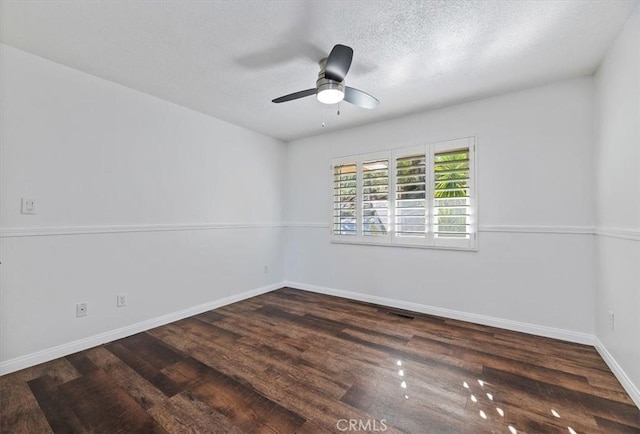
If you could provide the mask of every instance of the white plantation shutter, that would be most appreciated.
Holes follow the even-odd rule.
[[[459,249],[475,249],[477,229],[475,179],[475,138],[471,137],[444,142],[341,158],[332,161],[333,208],[332,221],[332,239],[339,242],[402,245]]]
[[[357,198],[358,194],[357,181],[357,165],[354,161],[353,163],[347,163],[337,164],[333,166],[333,215],[332,232],[334,235],[357,236],[357,220],[356,216],[357,210]]]
[[[361,204],[362,208],[362,233],[363,237],[381,237],[389,235],[390,214],[389,213],[389,159],[377,159],[362,162],[362,200]]]
[[[409,149],[394,152],[395,172],[394,223],[395,221],[394,243],[405,244],[425,244],[427,237],[427,175],[427,168],[425,146]]]
[[[433,193],[432,206],[432,218],[431,222],[434,246],[472,248],[475,244],[475,232],[473,214],[473,189],[474,185],[473,168],[473,143],[468,139],[461,139],[432,145],[432,189]]]

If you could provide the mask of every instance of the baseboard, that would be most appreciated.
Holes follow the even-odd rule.
[[[254,289],[168,314],[88,337],[8,360],[0,363],[0,375],[4,375],[61,357],[91,348],[109,342],[119,339],[179,320],[230,304],[278,289],[285,286],[283,282],[279,282],[270,285]]]
[[[515,331],[588,345],[594,345],[594,336],[589,334],[516,321],[449,309],[415,303],[376,296],[297,282],[285,282],[288,287],[361,301],[443,317]]]
[[[640,407],[640,391],[636,385],[631,380],[626,373],[609,352],[601,341],[596,337],[594,337],[594,346],[600,355],[624,388],[639,409]]]

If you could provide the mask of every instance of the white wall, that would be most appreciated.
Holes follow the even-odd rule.
[[[595,137],[594,156],[597,236],[596,335],[609,354],[635,386],[635,398],[640,406],[640,7],[638,5],[604,59],[595,76]],[[615,327],[612,331],[609,324],[608,312],[613,312]]]
[[[286,235],[286,277],[294,285],[351,291],[367,296],[380,297],[533,325],[529,330],[579,340],[594,332],[594,270],[593,224],[590,176],[592,163],[591,154],[592,80],[585,77],[359,128],[300,140],[287,144],[287,186],[285,219],[291,223]],[[477,141],[479,212],[479,252],[468,252],[333,244],[329,243],[330,189],[329,160],[334,157],[445,140],[474,135]]]
[[[0,51],[1,230],[0,359],[6,369],[21,357],[197,306],[272,285],[283,280],[282,210],[285,145],[281,142],[115,84],[42,59],[4,45]],[[37,200],[37,215],[20,214],[21,197]],[[89,316],[75,318],[76,302],[89,302]],[[128,307],[116,308],[116,293],[128,294]]]

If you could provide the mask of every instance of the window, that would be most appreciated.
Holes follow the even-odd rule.
[[[363,162],[362,167],[362,231],[364,236],[380,237],[388,235],[389,219],[389,159],[379,159]]]
[[[451,149],[436,145],[433,155],[433,161],[432,165],[433,173],[432,179],[433,185],[433,232],[435,245],[467,247],[470,239],[475,233],[471,227],[471,197],[470,160],[471,147],[466,147]]]
[[[395,232],[394,237],[397,244],[426,244],[428,230],[427,223],[427,212],[428,208],[427,195],[427,156],[424,145],[420,147],[402,150],[397,150],[393,152],[395,171],[395,196],[394,200]]]
[[[333,208],[332,241],[343,242],[467,249],[475,249],[477,226],[474,176],[475,138],[464,138],[440,143],[340,158],[332,161],[333,186]]]
[[[357,164],[353,163],[333,165],[334,194],[333,192],[333,235],[342,235],[353,236],[357,235],[356,226],[357,178]]]

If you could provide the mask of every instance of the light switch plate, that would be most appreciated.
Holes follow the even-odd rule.
[[[32,215],[36,214],[36,203],[34,199],[22,198],[21,203],[21,213],[24,214]]]

